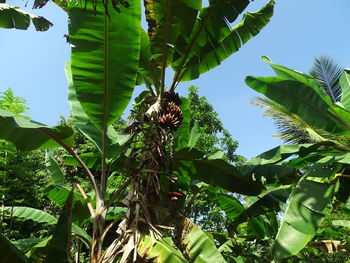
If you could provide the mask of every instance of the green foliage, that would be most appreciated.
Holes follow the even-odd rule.
[[[46,157],[47,172],[53,180],[45,192],[48,198],[64,209],[59,219],[40,209],[20,206],[5,207],[7,221],[17,218],[56,225],[51,237],[51,231],[45,235],[45,239],[28,239],[27,254],[34,261],[63,262],[70,260],[68,250],[72,232],[76,237],[72,250],[79,258],[81,242],[85,243],[89,249],[91,262],[113,261],[117,258],[120,262],[137,261],[141,256],[156,257],[158,262],[187,262],[226,261],[217,248],[213,238],[175,211],[183,209],[185,196],[173,191],[188,193],[196,199],[197,193],[191,191],[200,182],[242,194],[259,195],[265,188],[260,179],[253,178],[253,173],[244,173],[230,164],[241,162],[241,158],[233,155],[237,145],[205,98],[199,98],[196,90],[192,91],[193,100],[197,100],[200,108],[191,108],[197,103],[190,100],[181,105],[181,99],[173,92],[179,82],[192,79],[218,65],[258,33],[269,21],[273,13],[274,1],[270,2],[257,12],[243,15],[242,21],[234,27],[230,26],[243,12],[251,1],[209,1],[207,8],[202,6],[200,1],[145,1],[146,18],[149,27],[147,36],[141,29],[140,0],[122,1],[56,1],[69,15],[69,40],[72,45],[72,57],[66,68],[69,85],[69,98],[73,120],[55,127],[50,127],[16,116],[12,113],[2,111],[0,137],[10,141],[19,149],[31,150],[63,147],[71,155],[66,158],[61,148],[48,153]],[[257,235],[261,239],[267,238],[277,218],[273,213],[262,214],[257,218],[251,217],[241,229],[249,236]],[[149,91],[137,98],[133,121],[125,130],[128,134],[118,133],[114,126],[130,101],[135,85],[145,83]],[[218,188],[214,199],[217,211],[224,206],[225,216],[233,218],[235,205],[233,194]],[[172,66],[176,73],[168,91],[165,86],[166,67]],[[146,237],[150,237],[143,255],[137,252]],[[206,144],[200,138],[202,132],[215,137]],[[48,1],[36,0],[33,7],[43,7]],[[73,185],[80,191],[70,191],[67,183],[81,183]],[[108,237],[108,232],[115,229],[118,236]],[[87,225],[93,239],[83,230]],[[183,118],[185,124],[176,132]],[[77,137],[74,145],[73,138],[74,132]],[[23,140],[31,136],[29,143]],[[221,147],[225,154],[217,152]],[[242,204],[240,214],[246,208]],[[67,164],[77,166],[72,169]]]
[[[49,21],[43,17],[31,14],[18,8],[18,7],[8,5],[4,3],[0,3],[0,28],[7,28],[9,29],[13,28],[25,30],[29,27],[30,23],[32,22],[37,32],[38,31],[45,31],[49,29],[53,24]]]
[[[317,62],[311,76],[274,64],[268,58],[263,58],[275,71],[278,77],[267,77],[263,78],[247,77],[246,82],[249,86],[267,96],[272,101],[264,101],[269,108],[272,102],[277,105],[271,111],[278,110],[272,115],[279,119],[279,114],[287,116],[285,121],[280,122],[281,125],[289,125],[288,120],[292,125],[292,129],[287,128],[284,132],[287,136],[289,132],[292,139],[298,133],[292,134],[293,129],[297,130],[308,127],[317,135],[313,137],[322,142],[313,144],[283,145],[262,154],[249,163],[256,164],[278,163],[296,154],[297,158],[288,161],[284,164],[291,167],[303,168],[304,174],[292,193],[275,241],[273,255],[279,258],[289,257],[300,251],[299,258],[304,258],[303,253],[308,254],[307,250],[301,251],[313,238],[320,226],[325,215],[330,213],[330,206],[333,202],[336,208],[341,202],[347,202],[349,195],[347,184],[347,175],[342,176],[348,169],[349,162],[347,158],[349,147],[348,135],[349,131],[349,109],[342,105],[341,101],[347,102],[347,71],[342,72],[328,61],[322,62]],[[310,142],[312,138],[310,131],[305,141]],[[339,233],[332,231],[327,231],[334,235]],[[309,258],[313,257],[311,252]],[[338,93],[344,90],[343,94]]]
[[[220,151],[224,151],[224,158],[230,162],[235,163],[242,163],[245,159],[243,157],[235,154],[235,150],[236,150],[238,146],[238,142],[232,138],[232,136],[227,129],[225,129],[222,122],[219,118],[219,114],[215,111],[213,107],[207,100],[204,96],[200,97],[198,92],[198,88],[192,86],[188,88],[188,98],[190,102],[189,110],[190,116],[190,127],[194,127],[194,126],[197,121],[199,131],[201,134],[195,146],[199,150],[205,152],[209,156],[214,154]]]
[[[11,88],[9,88],[5,91],[0,93],[0,109],[14,113],[17,116],[22,116],[23,118],[23,114],[26,114],[28,109],[29,109],[25,104],[26,102],[24,98],[15,96],[14,93]]]
[[[76,6],[75,3],[70,3],[68,13],[70,22],[69,25],[69,37],[72,48],[71,66],[73,85],[78,99],[84,111],[95,126],[104,131],[116,120],[120,117],[128,104],[131,98],[135,84],[138,67],[138,61],[140,49],[140,1],[136,0],[131,0],[128,8],[123,8],[123,12],[119,14],[116,12],[111,12],[109,16],[106,13],[102,2],[98,1],[96,7],[89,2],[85,8],[83,3]]]

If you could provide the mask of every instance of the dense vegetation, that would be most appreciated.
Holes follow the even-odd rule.
[[[289,143],[267,151],[248,161],[234,153],[238,144],[224,127],[217,114],[205,97],[200,97],[197,87],[190,87],[188,97],[181,97],[175,92],[179,82],[191,80],[219,65],[267,25],[273,14],[274,1],[270,1],[257,12],[244,14],[240,23],[231,26],[249,4],[249,0],[231,1],[212,0],[205,7],[200,0],[143,1],[148,31],[141,30],[141,4],[139,0],[117,1],[109,0],[53,1],[69,15],[69,33],[67,39],[72,46],[71,57],[65,68],[69,86],[69,102],[71,106],[71,117],[52,127],[32,121],[26,114],[27,108],[23,99],[15,96],[11,89],[1,93],[0,104],[0,176],[1,188],[0,248],[1,262],[160,262],[164,263],[209,262],[346,262],[349,258],[350,209],[347,204],[350,193],[349,159],[350,105],[350,72],[334,67],[326,60],[319,60],[309,75],[271,62],[267,57],[262,58],[275,70],[276,77],[246,77],[246,85],[268,97],[257,100],[276,120],[284,139]],[[0,7],[0,27],[26,29],[32,20],[37,31],[49,30],[51,22],[1,2]],[[121,116],[129,104],[136,84],[145,88],[135,99],[128,120],[122,120]],[[44,7],[48,0],[34,0],[34,8]],[[167,80],[169,66],[174,73],[172,80]]]

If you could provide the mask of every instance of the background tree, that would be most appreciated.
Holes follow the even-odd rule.
[[[4,140],[0,140],[0,190],[2,203],[11,206],[21,205],[43,209],[51,205],[44,197],[44,190],[50,179],[46,175],[44,152],[39,150],[28,152],[17,150],[13,144]],[[38,237],[42,234],[38,231],[40,228],[38,224],[29,224],[22,222],[15,222],[12,220],[1,221],[1,227],[4,234],[11,239],[19,239],[25,237],[34,236]],[[25,104],[25,99],[21,97],[16,96],[10,88],[5,91],[0,93],[0,109],[8,111],[13,113],[17,116],[26,116],[28,108]]]
[[[228,130],[224,128],[223,124],[219,117],[219,115],[214,109],[212,105],[208,102],[206,97],[200,95],[199,97],[198,88],[194,86],[190,86],[188,89],[188,98],[190,102],[190,109],[191,127],[193,127],[196,121],[198,124],[198,128],[201,134],[196,144],[197,149],[205,152],[209,155],[212,155],[220,151],[224,152],[225,159],[232,163],[239,164],[245,161],[244,156],[240,156],[234,153],[238,146],[238,142],[232,138],[232,136]]]

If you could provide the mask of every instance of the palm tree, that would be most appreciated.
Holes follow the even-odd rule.
[[[264,116],[271,116],[279,133],[273,136],[280,139],[281,139],[288,143],[293,143],[297,144],[304,143],[314,143],[324,141],[332,141],[340,144],[344,144],[344,139],[334,135],[334,134],[318,128],[304,120],[298,115],[289,111],[283,106],[275,101],[272,100],[265,97],[256,97],[251,103],[264,109]],[[334,104],[341,100],[342,91],[339,82],[339,80],[344,71],[344,68],[337,64],[330,58],[322,56],[315,59],[313,64],[309,72],[309,76],[315,79],[321,92],[326,93]]]

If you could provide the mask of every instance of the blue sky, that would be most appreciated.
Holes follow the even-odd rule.
[[[249,158],[278,145],[283,142],[271,137],[276,132],[269,117],[262,117],[262,110],[250,104],[251,99],[259,94],[245,86],[244,80],[247,75],[262,76],[268,76],[273,74],[267,64],[261,62],[260,58],[264,55],[269,56],[273,62],[306,72],[310,69],[314,58],[323,55],[332,57],[338,63],[346,67],[350,67],[350,54],[349,49],[350,31],[349,0],[276,0],[275,14],[272,18],[270,24],[257,36],[251,40],[236,53],[226,60],[218,67],[207,73],[203,74],[199,80],[182,83],[177,90],[184,96],[189,85],[195,85],[199,87],[200,95],[206,96],[218,112],[225,126],[239,142],[238,153]],[[0,29],[0,48],[1,52],[0,67],[0,91],[4,91],[9,87],[13,89],[16,95],[26,98],[29,109],[29,116],[35,120],[50,125],[54,125],[58,122],[60,115],[69,116],[69,106],[67,100],[67,83],[64,72],[64,66],[69,57],[70,47],[65,41],[63,35],[67,33],[67,18],[64,12],[50,2],[46,7],[41,10],[28,11],[45,16],[55,25],[48,32],[35,32],[32,27],[28,31]],[[250,6],[249,11],[257,10],[268,1],[256,0]],[[17,5],[27,1],[11,0],[7,4]]]

